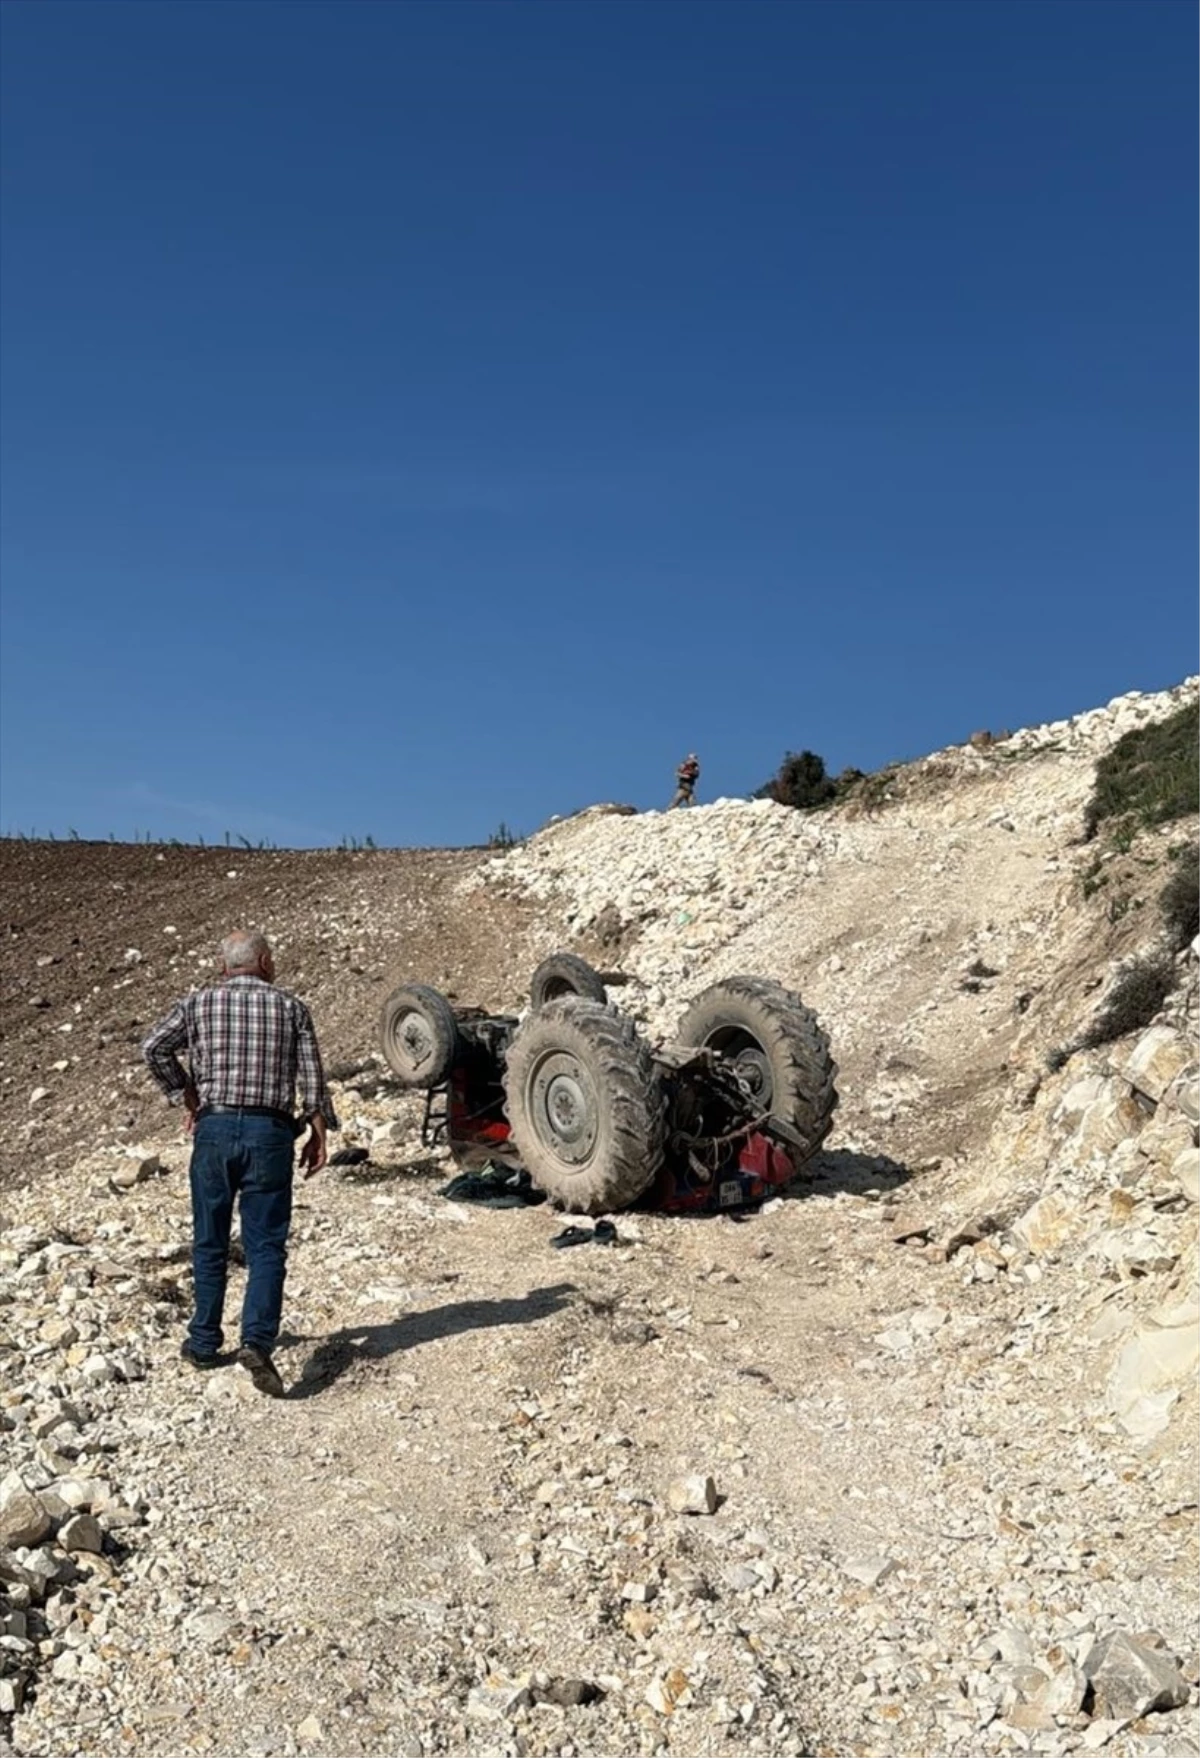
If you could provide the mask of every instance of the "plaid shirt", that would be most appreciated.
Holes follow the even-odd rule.
[[[321,1112],[330,1128],[338,1128],[309,1009],[297,997],[254,976],[239,975],[188,995],[171,1009],[145,1040],[141,1050],[154,1079],[174,1104],[190,1084],[177,1054],[187,1048],[193,1084],[202,1104],[267,1107],[291,1113],[298,1080],[303,1116]]]

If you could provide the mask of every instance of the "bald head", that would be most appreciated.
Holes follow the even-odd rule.
[[[236,930],[224,938],[221,944],[222,969],[226,975],[247,974],[260,976],[269,981],[273,979],[274,965],[271,947],[265,936],[257,931]]]

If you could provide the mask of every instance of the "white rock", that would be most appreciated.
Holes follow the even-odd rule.
[[[1088,1750],[1098,1750],[1107,1744],[1129,1724],[1129,1718],[1100,1717],[1092,1720],[1082,1735],[1082,1746]]]
[[[1128,1091],[1111,1091],[1095,1101],[1084,1113],[1069,1147],[1070,1156],[1079,1161],[1085,1161],[1108,1154],[1130,1138],[1136,1138],[1146,1125],[1146,1114]]]
[[[1072,1233],[1080,1219],[1077,1205],[1061,1192],[1048,1192],[1013,1223],[1012,1231],[1027,1247],[1035,1257],[1056,1251]]]
[[[882,1554],[871,1554],[860,1557],[848,1559],[841,1564],[842,1572],[851,1578],[869,1587],[875,1586],[896,1568],[894,1560]]]
[[[37,1545],[50,1533],[52,1521],[39,1497],[28,1487],[19,1473],[11,1471],[0,1482],[0,1546],[8,1547]]]
[[[1172,1174],[1184,1194],[1192,1204],[1200,1204],[1200,1149],[1192,1147],[1186,1149],[1177,1156],[1172,1165]]]
[[[1076,1714],[1084,1703],[1089,1681],[1081,1666],[1067,1662],[1056,1670],[1047,1684],[1036,1693],[1032,1701],[1034,1706],[1051,1718]]]
[[[669,1486],[667,1494],[668,1505],[672,1512],[699,1515],[710,1515],[716,1512],[718,1504],[718,1495],[713,1477],[701,1474],[693,1474],[674,1480]]]
[[[531,1707],[533,1700],[528,1679],[513,1679],[497,1674],[490,1674],[482,1683],[470,1690],[466,1705],[467,1713],[476,1718],[491,1721],[499,1721],[514,1715],[518,1709]]]
[[[1181,1386],[1193,1378],[1200,1363],[1200,1305],[1185,1304],[1174,1308],[1161,1308],[1121,1349],[1110,1375],[1107,1388],[1107,1404],[1127,1433],[1142,1441],[1164,1430]]]
[[[1096,1709],[1100,1716],[1136,1718],[1158,1709],[1171,1709],[1187,1703],[1189,1689],[1171,1655],[1119,1629],[1098,1641],[1085,1660],[1083,1669],[1094,1690]]]
[[[125,1155],[110,1175],[110,1184],[118,1189],[129,1190],[157,1175],[163,1170],[159,1156],[141,1151],[131,1151]]]
[[[1176,1078],[1194,1058],[1194,1050],[1188,1040],[1170,1026],[1161,1025],[1152,1027],[1140,1036],[1130,1052],[1116,1063],[1131,1086],[1157,1103]]]
[[[1111,1083],[1104,1075],[1090,1074],[1073,1080],[1060,1096],[1054,1115],[1056,1122],[1068,1131],[1077,1128],[1087,1110],[1096,1102],[1111,1091]]]
[[[1179,1256],[1176,1252],[1165,1246],[1159,1232],[1130,1227],[1105,1234],[1100,1245],[1101,1254],[1123,1275],[1140,1277],[1172,1268]]]
[[[111,1497],[111,1485],[104,1479],[62,1478],[55,1481],[53,1487],[60,1500],[75,1510],[89,1510],[97,1506],[103,1506]]]
[[[1195,1129],[1200,1123],[1200,1077],[1195,1068],[1188,1068],[1175,1081],[1162,1102],[1163,1108],[1181,1116]]]
[[[1034,1661],[1034,1647],[1027,1632],[1016,1625],[1006,1625],[997,1630],[993,1640],[999,1659],[1008,1665],[1025,1666],[1032,1666]]]
[[[207,1607],[198,1611],[187,1619],[185,1627],[190,1635],[205,1646],[214,1646],[222,1641],[235,1626],[238,1619],[218,1607]]]
[[[103,1531],[95,1517],[88,1513],[78,1513],[64,1523],[58,1534],[58,1541],[62,1549],[69,1553],[101,1553],[103,1548]]]

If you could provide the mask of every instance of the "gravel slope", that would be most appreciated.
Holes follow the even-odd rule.
[[[739,803],[641,819],[589,813],[498,859],[476,851],[307,855],[1,844],[6,1183],[0,1203],[0,1724],[19,1753],[490,1755],[872,1758],[1104,1750],[1119,1758],[1197,1755],[1195,1372],[1128,1414],[1112,1390],[1145,1337],[1186,1348],[1196,1282],[1194,957],[1158,1033],[1045,1074],[1044,1053],[1088,1018],[1119,955],[1153,935],[1149,901],[1183,825],[1141,841],[1112,868],[1133,901],[1118,917],[1080,890],[1079,816],[1097,754],[1127,720],[1171,706],[1159,698],[1019,736],[1012,751],[951,751],[902,773],[878,815],[806,817]],[[549,1208],[489,1213],[438,1196],[447,1168],[416,1141],[417,1110],[369,1063],[375,1013],[389,982],[421,976],[468,999],[515,1007],[536,958],[566,943],[631,975],[619,995],[657,1032],[715,975],[755,968],[797,985],[828,1025],[842,1070],[838,1133],[787,1198],[741,1220],[618,1215],[619,1246],[556,1251]],[[281,1364],[291,1390],[282,1405],[260,1400],[235,1366],[194,1376],[176,1360],[189,1294],[186,1144],[146,1088],[135,1049],[145,1021],[209,964],[211,943],[234,921],[262,923],[280,942],[281,974],[311,1001],[332,1061],[347,1139],[370,1147],[366,1166],[327,1172],[300,1192]],[[714,1482],[713,1512],[672,1511],[680,1478]]]

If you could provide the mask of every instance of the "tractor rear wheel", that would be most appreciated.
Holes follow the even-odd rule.
[[[705,1048],[722,1054],[745,1080],[758,1113],[775,1115],[797,1132],[804,1146],[789,1146],[797,1168],[817,1151],[830,1130],[838,1100],[835,1084],[836,1070],[827,1038],[815,1015],[796,994],[769,980],[739,975],[712,985],[695,1000],[681,1021],[676,1039],[684,1048]]]
[[[379,1032],[381,1049],[390,1068],[402,1086],[412,1088],[434,1088],[446,1081],[461,1049],[456,1017],[449,1001],[438,991],[421,983],[399,987],[389,995],[381,1011]]]
[[[606,1005],[607,997],[605,986],[598,972],[583,959],[569,952],[559,952],[548,957],[537,966],[532,976],[530,988],[530,1005],[535,1011],[552,1000],[573,996]]]
[[[651,1184],[661,1165],[664,1137],[664,1100],[649,1050],[631,1021],[596,1002],[569,998],[551,1001],[527,1017],[508,1048],[505,1089],[514,1145],[532,1180],[569,1212],[599,1214],[627,1207]]]

